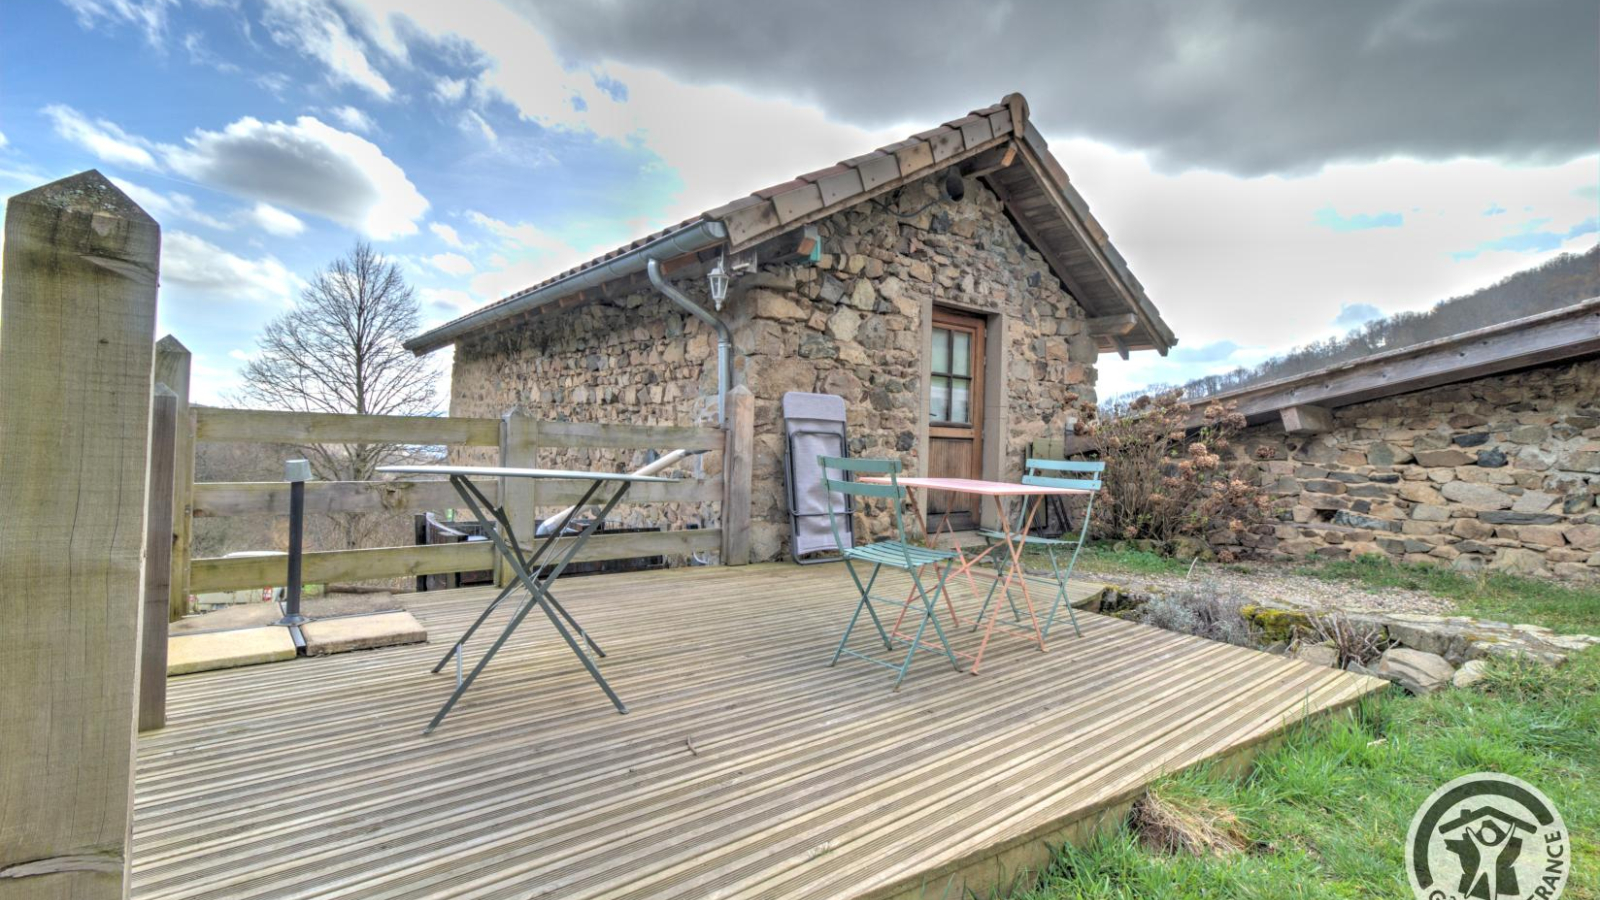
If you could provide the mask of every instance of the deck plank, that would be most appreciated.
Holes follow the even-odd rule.
[[[635,573],[563,580],[558,595],[610,654],[601,667],[631,711],[620,717],[548,628],[531,619],[433,736],[419,731],[453,684],[428,670],[490,597],[482,588],[406,596],[405,604],[433,634],[434,643],[172,678],[167,729],[140,737],[134,836],[135,898],[215,898],[810,897],[944,895],[972,862],[1017,847],[1134,796],[1155,777],[1257,742],[1311,713],[1345,706],[1384,683],[1092,614],[1081,614],[1082,638],[1060,622],[1045,654],[1015,638],[994,638],[981,677],[954,672],[940,656],[921,654],[900,692],[890,692],[891,673],[848,658],[825,666],[852,607],[851,584],[841,568],[774,565]],[[951,635],[958,649],[971,649],[979,638],[964,627]],[[866,652],[876,640],[865,623],[851,645]],[[956,590],[964,616],[977,607]]]

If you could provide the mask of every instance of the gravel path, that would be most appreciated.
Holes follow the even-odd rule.
[[[1310,609],[1339,610],[1347,612],[1401,612],[1449,616],[1457,611],[1453,601],[1424,592],[1387,588],[1373,591],[1349,581],[1330,581],[1293,573],[1285,567],[1268,564],[1252,564],[1247,572],[1228,566],[1200,563],[1187,579],[1182,575],[1154,575],[1104,567],[1089,568],[1080,564],[1081,577],[1108,581],[1132,592],[1170,593],[1205,580],[1214,581],[1225,591],[1249,600],[1266,601]]]

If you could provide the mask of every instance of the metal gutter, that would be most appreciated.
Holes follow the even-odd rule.
[[[726,398],[731,376],[731,333],[726,323],[699,304],[694,302],[666,280],[661,273],[659,259],[649,258],[646,265],[649,280],[662,295],[682,309],[712,326],[718,332],[718,407],[718,426],[724,426],[726,417]]]
[[[420,356],[450,345],[466,335],[576,292],[644,271],[649,260],[670,258],[716,246],[727,239],[727,229],[721,221],[703,220],[689,224],[600,264],[581,269],[559,279],[534,287],[410,339],[402,346]]]

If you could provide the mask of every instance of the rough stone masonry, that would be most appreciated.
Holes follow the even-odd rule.
[[[1575,578],[1600,577],[1600,360],[1589,360],[1488,377],[1336,409],[1332,431],[1312,436],[1286,435],[1277,424],[1254,426],[1237,443],[1260,464],[1263,483],[1280,501],[1281,521],[1248,539],[1271,551],[1293,557],[1380,553],[1405,561],[1448,565],[1463,571],[1494,570]]]
[[[722,314],[735,334],[735,383],[747,384],[756,400],[752,559],[775,559],[784,554],[788,535],[779,400],[786,391],[824,391],[845,397],[852,456],[900,457],[909,473],[922,470],[927,437],[924,388],[927,327],[934,304],[988,314],[990,330],[1000,329],[986,391],[1002,449],[1002,478],[1017,478],[1029,441],[1058,436],[1095,404],[1095,341],[1085,332],[1083,311],[1008,219],[999,200],[976,179],[967,179],[964,200],[949,201],[931,176],[894,195],[867,201],[818,223],[824,250],[817,263],[767,265],[737,281]],[[544,419],[645,424],[708,424],[715,421],[715,336],[709,328],[647,290],[461,342],[456,351],[451,415],[496,417],[513,408]],[[715,521],[716,504],[697,509],[635,510],[629,516],[674,527]],[[867,505],[866,531],[881,536],[891,524],[882,505]],[[685,281],[679,287],[707,306],[703,283]],[[708,476],[721,471],[717,453],[696,462]]]

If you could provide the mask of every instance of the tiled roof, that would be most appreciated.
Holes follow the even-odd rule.
[[[434,336],[446,329],[457,332],[468,319],[479,321],[484,329],[501,320],[496,314],[501,307],[640,249],[699,222],[716,221],[726,227],[729,252],[738,252],[912,180],[1013,142],[1029,150],[1034,178],[1051,182],[1050,197],[1060,201],[1054,215],[1075,219],[1070,228],[1077,240],[1070,250],[1087,252],[1073,268],[1081,268],[1075,280],[1070,273],[1058,272],[1071,285],[1084,285],[1084,278],[1103,271],[1108,284],[1074,290],[1080,302],[1100,307],[1093,314],[1133,312],[1142,321],[1138,334],[1129,337],[1129,346],[1165,349],[1176,341],[1075,189],[1039,134],[1027,120],[1027,101],[1019,94],[1009,94],[1001,102],[862,155],[761,190],[652,233],[488,305],[407,342],[420,353],[448,342]]]

